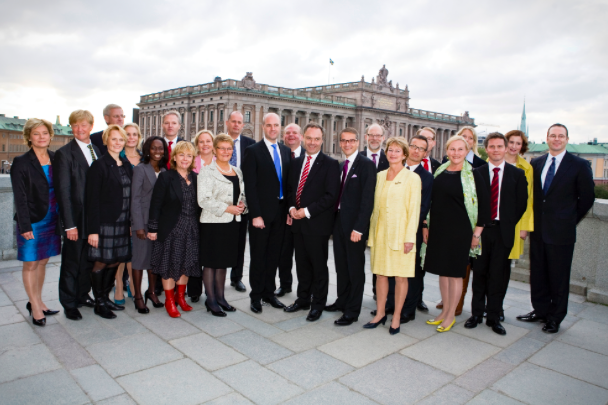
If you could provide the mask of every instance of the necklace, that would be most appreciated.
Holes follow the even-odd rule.
[[[232,167],[229,167],[229,170],[227,171],[222,170],[219,165],[216,164],[216,166],[220,172],[226,174],[230,174],[232,171]]]

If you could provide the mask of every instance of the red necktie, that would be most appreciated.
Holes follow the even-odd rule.
[[[300,199],[302,191],[309,173],[310,167],[310,161],[312,157],[313,156],[307,156],[306,164],[305,164],[298,187],[296,197],[296,205],[299,210],[300,207]]]
[[[500,168],[497,167],[493,169],[494,175],[491,184],[491,219],[493,220],[497,218],[498,214],[498,209],[499,187],[499,174]]]
[[[428,158],[424,158],[423,160],[422,158],[423,164],[423,168],[424,166],[425,170],[429,171],[428,160],[429,160]]]
[[[376,158],[377,154],[372,154],[373,161],[375,165],[377,165],[377,161]]]
[[[171,157],[172,145],[173,141],[169,141],[168,144],[168,148],[169,158],[167,164],[167,168],[169,171],[171,167],[170,165]]]
[[[295,152],[292,151],[291,154],[291,158],[294,159],[295,159]]]

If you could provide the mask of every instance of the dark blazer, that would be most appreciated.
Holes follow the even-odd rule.
[[[380,155],[377,168],[377,172],[379,172],[385,170],[389,168],[389,163],[387,159],[386,155],[383,149],[380,149]],[[364,156],[368,157],[372,162],[373,164],[373,160],[371,155],[372,153],[368,151],[367,147],[360,153]]]
[[[32,232],[32,223],[36,223],[42,220],[47,214],[49,207],[49,184],[41,165],[33,149],[30,149],[27,153],[14,158],[10,173],[16,212],[13,219],[18,223],[20,233]],[[52,164],[55,153],[49,150],[48,153]]]
[[[75,139],[56,151],[53,163],[54,185],[61,221],[58,221],[58,233],[64,235],[66,229],[70,229],[76,227],[80,238],[86,238],[88,234],[85,229],[86,223],[85,206],[86,174],[89,169],[88,163],[76,140]],[[93,149],[97,156],[101,156],[99,149],[93,144]]]
[[[180,174],[175,170],[169,170],[159,174],[159,176],[155,184],[150,205],[148,224],[148,231],[152,233],[158,233],[157,240],[163,242],[177,224],[180,215],[182,211],[183,193],[181,185]],[[191,172],[193,176],[192,181],[194,188],[195,196],[197,193],[197,176],[195,172]],[[197,223],[201,213],[200,207],[196,213]]]
[[[149,210],[154,186],[157,180],[156,174],[153,167],[148,163],[142,163],[133,168],[133,172],[131,198],[131,222],[133,231],[142,230],[147,231],[147,227],[149,214]],[[166,171],[165,167],[160,167],[160,173]]]
[[[349,235],[354,230],[361,233],[363,241],[367,238],[374,202],[374,197],[376,182],[376,168],[372,161],[360,153],[358,153],[348,173],[344,186],[340,200],[340,214],[342,228],[345,235]],[[344,167],[344,161],[340,165],[339,176],[342,172]]]
[[[263,139],[262,140],[246,148],[245,154],[241,167],[244,176],[245,192],[249,210],[249,214],[251,218],[256,218],[261,216],[265,222],[270,221],[275,218],[279,207],[279,189],[280,183],[275,168],[273,159]],[[283,145],[277,143],[280,151],[282,164],[283,197],[286,202],[287,199],[287,186],[291,161],[291,152],[289,148]]]
[[[474,168],[472,169],[478,168],[488,163],[482,159],[478,156],[474,154],[473,157],[473,161],[470,165]],[[443,158],[442,163],[446,163],[448,160],[448,158],[446,154]],[[433,173],[435,170],[434,168]]]
[[[548,154],[536,158],[531,161],[534,173],[534,236],[542,237],[544,243],[555,245],[567,245],[576,243],[576,225],[586,214],[592,206],[595,201],[593,176],[588,161],[566,152],[546,195],[544,194],[541,180],[541,176]]]
[[[241,134],[240,137],[240,149],[241,163],[241,167],[238,168],[242,167],[246,150],[246,148],[256,143],[257,142],[253,139],[249,137],[245,136]]]
[[[90,135],[91,142],[98,148],[100,152],[99,156],[104,155],[107,153],[107,146],[103,144],[102,136],[104,131],[100,131]]]
[[[292,221],[292,232],[308,235],[328,235],[332,234],[336,202],[338,197],[340,185],[340,167],[338,161],[320,152],[310,170],[300,198],[300,208],[307,208],[311,217]],[[302,153],[299,158],[293,159],[289,181],[289,207],[295,207],[297,190],[303,165],[306,158],[306,153]]]
[[[431,168],[433,174],[434,174],[436,170],[440,167],[442,163],[435,159],[431,157],[430,156]]]
[[[508,253],[512,248],[514,243],[515,227],[527,209],[527,200],[528,196],[527,187],[527,182],[524,171],[510,164],[505,163],[504,171],[500,190],[499,219],[502,238]],[[491,192],[491,185],[489,169],[487,162],[485,165],[473,170],[479,171],[483,178],[487,188]]]
[[[414,171],[414,173],[418,174],[421,180],[422,191],[421,200],[421,206],[418,232],[421,234],[422,226],[423,221],[426,220],[430,207],[431,202],[433,179],[434,181],[434,176],[429,172],[420,164]]]
[[[87,230],[88,234],[99,234],[101,224],[108,223],[114,223],[119,217],[122,211],[123,205],[123,187],[119,170],[116,160],[108,153],[93,163],[87,173],[86,194]],[[120,158],[127,176],[132,180],[133,170],[131,164],[126,158]]]

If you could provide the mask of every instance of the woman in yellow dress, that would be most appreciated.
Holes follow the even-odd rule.
[[[386,146],[386,153],[390,168],[378,173],[374,199],[374,208],[372,213],[368,243],[371,248],[371,270],[377,277],[376,287],[377,301],[376,316],[363,328],[374,328],[386,322],[385,306],[388,292],[388,277],[395,277],[395,308],[389,331],[393,335],[400,331],[400,315],[408,291],[408,277],[415,277],[416,250],[415,243],[420,211],[421,197],[421,181],[419,176],[404,168],[404,164],[409,154],[409,148],[405,139],[393,137],[388,140]]]
[[[515,166],[520,169],[524,170],[528,186],[528,197],[527,208],[524,214],[516,226],[514,235],[515,241],[508,259],[519,259],[524,250],[524,244],[529,232],[534,232],[533,199],[533,168],[522,156],[528,149],[528,141],[526,135],[521,131],[517,130],[513,130],[508,132],[505,136],[508,142],[507,151],[505,155],[505,161]]]

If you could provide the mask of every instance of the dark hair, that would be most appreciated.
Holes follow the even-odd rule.
[[[529,150],[528,141],[527,137],[526,137],[525,133],[519,130],[513,130],[511,131],[510,131],[505,134],[505,138],[510,142],[510,138],[514,136],[519,137],[522,139],[522,147],[520,151],[521,156]]]
[[[554,123],[556,124],[551,125],[547,131],[547,135],[548,137],[551,128],[556,127],[560,127],[565,129],[566,131],[566,136],[569,137],[568,132],[568,130],[566,126],[562,124],[558,123]]]
[[[159,163],[159,167],[164,167],[167,165],[169,152],[168,151],[168,147],[166,142],[163,137],[155,136],[147,138],[142,147],[143,163],[150,164],[150,149],[152,144],[156,139],[162,142],[164,150],[164,155],[161,159]]]
[[[345,127],[340,133],[338,139],[341,140],[341,135],[344,133],[350,133],[355,135],[357,141],[359,139],[359,135],[358,131],[354,128],[350,127]]]
[[[428,147],[428,139],[425,137],[421,135],[415,134],[417,135],[412,136],[412,138],[410,140],[410,145],[412,140],[416,139],[424,141],[427,145],[427,149]]]
[[[303,130],[302,133],[305,134],[305,132],[309,129],[317,129],[321,130],[322,134],[322,140],[325,136],[325,133],[323,127],[317,123],[311,122],[306,125]]]
[[[493,139],[502,139],[505,145],[505,147],[507,146],[508,142],[505,136],[501,133],[497,132],[493,132],[488,135],[487,136],[484,141],[484,146],[487,150],[489,142],[489,141]]]

